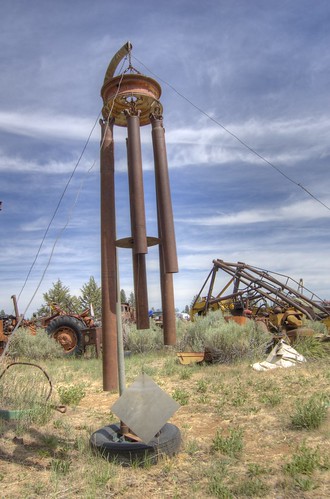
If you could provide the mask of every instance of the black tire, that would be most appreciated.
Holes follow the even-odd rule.
[[[120,430],[120,423],[105,426],[91,435],[90,442],[91,447],[109,461],[113,461],[124,466],[129,466],[133,464],[137,464],[141,466],[145,464],[156,464],[161,455],[173,456],[179,451],[181,443],[181,434],[179,429],[173,424],[167,423],[163,426],[157,436],[155,437],[147,444],[139,442],[125,441],[117,441],[121,437]]]
[[[83,323],[74,317],[68,316],[58,316],[51,321],[46,329],[47,334],[52,337],[61,344],[64,350],[65,354],[70,355],[82,355],[83,351],[83,335],[81,331],[84,327]]]

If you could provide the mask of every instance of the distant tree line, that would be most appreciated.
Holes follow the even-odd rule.
[[[88,282],[84,284],[80,290],[81,292],[80,296],[72,295],[68,286],[64,285],[60,279],[57,280],[47,292],[42,295],[45,302],[37,311],[37,315],[48,315],[52,306],[56,305],[68,313],[79,314],[90,308],[91,304],[96,318],[101,318],[102,312],[102,306],[101,287],[98,285],[93,276],[91,276]],[[125,290],[121,289],[121,303],[130,303],[130,306],[135,306],[135,297],[132,291],[127,299]]]

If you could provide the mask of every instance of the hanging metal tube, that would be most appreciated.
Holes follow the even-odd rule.
[[[128,151],[128,171],[130,195],[131,216],[132,224],[133,250],[134,254],[145,254],[148,252],[146,231],[146,222],[144,200],[142,161],[139,116],[130,114],[127,110],[126,114],[128,137],[127,145]]]
[[[116,246],[115,248],[116,234],[115,199],[114,167],[113,119],[106,123],[102,120],[100,121],[102,134],[100,157],[101,199],[101,269],[102,291],[102,338],[103,360],[103,389],[106,391],[118,390],[117,334],[116,304],[117,298],[117,287]]]
[[[156,189],[157,193],[158,210],[158,214],[161,243],[163,248],[164,268],[164,273],[174,273],[178,272],[178,264],[176,248],[173,215],[169,180],[165,138],[165,132],[163,126],[163,120],[161,116],[157,116],[153,114],[150,118],[152,126],[152,137],[154,156]]]
[[[176,344],[176,319],[174,298],[173,279],[173,274],[165,272],[164,265],[163,247],[160,235],[160,220],[158,191],[159,187],[156,183],[156,185],[157,218],[160,243],[159,244],[159,256],[160,278],[161,297],[163,321],[163,331],[164,345],[173,346]]]
[[[135,298],[136,316],[136,326],[138,330],[150,328],[148,301],[147,284],[146,265],[145,254],[133,254],[133,267],[134,289]]]
[[[148,311],[148,303],[147,280],[145,254],[147,251],[147,244],[145,214],[143,184],[141,150],[139,122],[138,116],[133,116],[126,112],[128,133],[127,146],[128,171],[130,202],[131,231],[133,240],[132,254],[133,262],[133,270],[134,290],[136,306],[136,326],[138,330],[143,329],[148,329],[150,325]]]
[[[163,258],[162,251],[162,245],[159,246],[160,274],[161,298],[162,302],[163,322],[163,329],[164,345],[172,345],[172,346],[176,344],[176,319],[174,299],[173,280],[173,274],[164,272]]]

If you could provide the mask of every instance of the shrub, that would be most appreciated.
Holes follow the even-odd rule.
[[[313,336],[298,336],[298,337],[294,344],[294,348],[302,355],[308,360],[318,359],[326,357],[328,355],[323,343],[320,340]]]
[[[150,325],[150,329],[144,330],[137,330],[135,324],[132,324],[126,327],[125,336],[125,348],[135,353],[145,353],[155,351],[162,349],[163,345],[163,333],[162,329],[158,326],[151,319]]]
[[[34,336],[28,329],[20,328],[10,338],[10,342],[8,350],[8,354],[12,357],[17,358],[22,358],[30,360],[48,360],[62,357],[64,356],[64,352],[61,346],[54,339],[49,337],[43,329],[38,329]]]
[[[219,362],[234,362],[238,360],[247,359],[252,360],[253,358],[263,356],[271,339],[270,333],[260,330],[253,321],[249,321],[243,326],[237,324],[233,322],[226,323],[221,312],[221,311],[210,312],[206,317],[197,317],[196,320],[188,325],[186,333],[182,339],[179,347],[181,351],[187,350],[200,351],[209,350],[214,353],[214,357]]]
[[[324,334],[325,335],[328,333],[326,325],[323,322],[319,321],[305,320],[303,326],[311,329],[316,333],[314,334],[322,335]]]

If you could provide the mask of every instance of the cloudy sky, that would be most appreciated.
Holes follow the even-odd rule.
[[[100,90],[108,64],[117,50],[129,39],[133,45],[132,64],[137,70],[158,80],[161,86],[180,272],[174,277],[176,305],[181,310],[200,289],[216,257],[231,262],[241,261],[304,280],[305,285],[323,298],[330,298],[329,274],[330,162],[330,2],[323,0],[170,0],[164,2],[128,0],[124,2],[108,0],[0,0],[0,198],[2,202],[0,254],[0,307],[11,313],[10,295],[20,295],[19,306],[23,312],[33,297],[27,316],[43,303],[43,295],[58,278],[76,295],[92,275],[100,283],[99,147],[100,133],[98,118],[102,105]],[[130,235],[125,148],[125,129],[115,127],[116,153],[117,238]],[[142,129],[145,192],[148,234],[156,235],[154,181],[149,126]],[[148,262],[149,306],[160,307],[157,250],[149,249]],[[121,287],[128,293],[132,290],[131,256],[127,250],[120,250]]]

